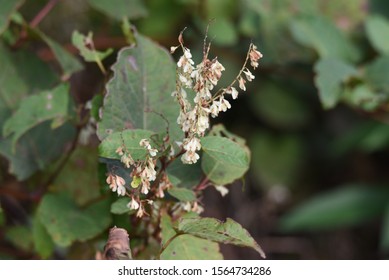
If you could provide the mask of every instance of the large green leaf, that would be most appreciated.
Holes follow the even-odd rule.
[[[139,35],[136,35],[137,46],[124,48],[119,52],[117,60],[112,68],[114,73],[113,78],[107,83],[107,94],[104,101],[104,106],[102,112],[102,119],[98,126],[98,135],[101,140],[114,132],[137,128],[159,132],[165,132],[168,126],[171,141],[181,140],[182,132],[176,122],[179,110],[179,106],[174,101],[170,94],[175,90],[175,65],[168,52],[160,47],[149,39]]]
[[[94,237],[103,232],[111,223],[111,219],[109,209],[109,201],[105,200],[91,205],[85,209],[81,209],[77,207],[73,200],[61,194],[46,194],[39,205],[37,215],[41,222],[45,227],[55,243],[61,246],[69,246],[75,241],[85,241]]]
[[[0,8],[1,6],[0,13],[0,34],[2,34],[9,24],[11,15],[23,4],[24,0],[0,0]]]
[[[229,218],[224,222],[218,220],[213,218],[198,218],[185,218],[180,220],[176,228],[177,232],[182,233],[186,233],[202,238],[220,243],[237,245],[238,246],[249,247],[255,250],[265,259],[265,254],[261,248],[257,243],[251,236],[240,224]]]
[[[3,125],[6,120],[19,105],[19,102],[28,95],[39,92],[44,89],[50,89],[58,80],[58,79],[50,67],[37,58],[34,54],[23,51],[14,52],[10,52],[4,45],[0,43],[0,60],[2,65],[0,68],[0,82],[2,86],[0,88],[0,129],[2,130]]]
[[[242,177],[249,168],[250,158],[250,154],[247,148],[246,149],[237,143],[225,137],[213,136],[208,136],[201,139],[201,143],[203,151],[202,159],[201,163],[202,169],[210,181],[218,185],[223,185],[231,183],[237,179]]]
[[[32,236],[33,238],[35,251],[39,254],[41,258],[45,259],[49,258],[52,254],[54,250],[54,244],[51,237],[48,233],[46,229],[37,217],[33,221]]]
[[[160,256],[160,260],[219,260],[224,258],[219,251],[219,244],[211,241],[200,238],[188,234],[184,234],[176,237],[171,242],[163,252]]]
[[[389,21],[383,17],[378,15],[374,15],[368,17],[365,22],[365,27],[367,35],[373,47],[380,53],[389,55]]]
[[[140,146],[141,139],[150,139],[154,132],[138,129],[133,130],[126,130],[122,132],[116,132],[110,135],[103,140],[99,146],[99,154],[101,157],[113,159],[119,159],[122,157],[115,152],[119,147],[123,147],[124,151],[130,154],[134,160],[140,160],[144,159],[148,152],[144,147]],[[150,144],[155,148],[151,139]]]
[[[66,145],[75,138],[75,128],[68,123],[56,129],[52,129],[49,122],[46,122],[31,129],[21,137],[16,146],[15,152],[13,152],[11,139],[6,139],[0,140],[0,153],[8,159],[10,163],[9,168],[9,172],[15,175],[20,180],[26,179],[38,170],[42,170],[48,166],[51,162],[59,157],[64,151]]]
[[[66,121],[67,117],[69,100],[68,85],[62,84],[49,91],[44,91],[37,95],[34,95],[24,99],[21,103],[18,109],[5,123],[3,129],[3,135],[6,137],[12,134],[12,144],[15,145],[19,138],[29,130],[38,125],[48,120],[53,120],[52,124],[53,128],[58,127]]]
[[[75,200],[78,205],[84,205],[100,196],[101,187],[98,180],[98,157],[96,147],[91,147],[78,145],[78,147],[74,150],[64,166],[52,184],[51,189],[63,193],[67,193]],[[74,182],[76,177],[76,183]]]
[[[33,244],[33,239],[32,241],[31,231],[29,227],[22,225],[16,225],[18,226],[13,226],[7,227],[6,231],[5,232],[5,240],[6,240],[13,244],[15,247],[28,252],[32,250]]]
[[[309,200],[299,206],[286,215],[281,221],[280,228],[284,231],[307,231],[332,229],[357,225],[382,213],[389,200],[389,194],[387,191],[367,186],[352,186],[344,186],[336,190],[320,195]]]
[[[352,62],[358,61],[360,55],[358,50],[331,21],[321,16],[316,15],[314,16],[308,16],[292,20],[290,25],[293,36],[300,44],[314,49],[317,51],[321,58],[325,58],[330,57]]]
[[[161,230],[161,246],[165,246],[168,241],[176,235],[176,233],[173,227],[172,220],[171,222],[171,218],[168,214],[164,213],[161,216],[160,226]]]
[[[371,88],[372,88],[378,91],[384,91],[389,94],[389,81],[388,77],[389,69],[389,56],[380,56],[371,63],[370,64],[366,66],[365,72],[365,76],[367,81]]]
[[[107,15],[118,20],[122,20],[124,16],[132,20],[147,16],[147,10],[143,1],[139,0],[115,0],[114,5],[111,1],[103,0],[88,0],[89,4],[94,8]]]
[[[347,81],[351,77],[357,75],[357,70],[353,66],[346,63],[338,59],[334,58],[326,58],[322,59],[315,64],[315,71],[317,76],[315,78],[315,84],[319,91],[319,97],[324,108],[327,109],[333,108],[336,105],[340,98],[343,90],[342,87],[343,83]]]

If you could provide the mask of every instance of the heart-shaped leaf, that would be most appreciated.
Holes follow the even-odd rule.
[[[113,77],[108,83],[106,88],[107,92],[104,102],[101,121],[98,125],[98,136],[102,140],[114,132],[120,132],[126,129],[141,129],[153,131],[155,133],[165,132],[168,128],[171,141],[181,140],[182,132],[176,122],[179,110],[179,105],[175,102],[171,94],[175,89],[175,65],[169,53],[150,40],[137,34],[136,39],[137,43],[136,47],[127,47],[122,49],[118,54],[117,60],[112,69],[114,73]]]

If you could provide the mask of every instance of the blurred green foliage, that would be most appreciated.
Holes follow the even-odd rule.
[[[246,138],[252,151],[252,164],[247,182],[250,194],[264,200],[275,187],[281,187],[289,196],[272,201],[282,219],[263,229],[262,234],[314,234],[348,228],[376,226],[380,240],[373,257],[387,256],[389,249],[389,203],[387,162],[389,158],[388,98],[389,94],[389,3],[384,0],[358,0],[352,1],[312,0],[122,0],[114,5],[108,0],[59,1],[37,26],[30,25],[48,1],[25,1],[7,0],[0,10],[0,82],[0,153],[3,157],[0,176],[2,204],[0,215],[0,256],[30,258],[37,254],[43,258],[57,257],[66,258],[73,250],[71,246],[64,250],[60,247],[83,241],[94,247],[104,231],[123,209],[126,201],[114,204],[111,216],[104,216],[98,224],[93,223],[92,216],[99,214],[99,209],[92,211],[96,198],[104,194],[104,172],[97,168],[96,139],[88,133],[85,105],[86,101],[94,98],[93,117],[98,120],[103,77],[85,76],[70,44],[73,29],[85,34],[90,30],[94,33],[95,49],[102,51],[112,47],[117,51],[126,44],[121,27],[128,19],[144,35],[152,38],[167,48],[176,44],[178,33],[186,27],[185,38],[192,45],[194,55],[201,56],[206,27],[209,23],[208,37],[214,46],[213,52],[223,54],[222,63],[238,70],[250,40],[254,42],[264,55],[247,94],[240,94],[238,105],[222,117],[229,129]],[[70,85],[69,100],[52,100],[52,106],[61,106],[61,114],[53,115],[43,111],[48,91],[62,90],[65,83]],[[8,197],[20,192],[16,199],[21,207],[26,209],[28,218],[20,225],[16,225],[20,214],[7,210]],[[73,223],[77,224],[90,221],[90,229],[63,236],[57,234]],[[194,175],[171,165],[171,173],[185,185]],[[59,204],[70,211],[53,225],[52,219]],[[1,253],[2,245],[20,250],[23,254]],[[18,117],[22,107],[33,107],[25,118]],[[88,135],[86,147],[77,142],[81,134]],[[113,60],[111,55],[104,62],[107,70]],[[43,195],[47,189],[54,190],[56,195]],[[71,146],[79,146],[68,156]],[[17,200],[27,195],[31,201]],[[98,208],[109,208],[103,201]]]

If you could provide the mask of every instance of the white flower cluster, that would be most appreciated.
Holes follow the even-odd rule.
[[[150,182],[155,181],[157,173],[155,169],[155,164],[156,162],[155,157],[157,156],[158,150],[152,147],[148,139],[141,139],[139,145],[147,150],[148,153],[144,161],[136,161],[132,158],[130,154],[125,151],[124,147],[118,147],[116,152],[121,158],[121,162],[128,168],[133,167],[131,174],[132,178],[131,187],[134,189],[138,189],[140,186],[140,193],[144,194],[148,194],[150,190]],[[127,194],[125,186],[125,181],[122,177],[113,174],[109,174],[106,180],[110,187],[113,192],[117,192],[119,196],[125,196]],[[139,195],[135,196],[133,193],[131,196],[131,200],[127,207],[133,210],[137,210],[137,216],[142,217],[145,213],[143,205],[142,206],[143,201],[140,200]]]
[[[246,81],[252,81],[255,77],[246,66],[249,59],[251,66],[255,69],[258,65],[258,61],[262,56],[255,45],[251,44],[244,65],[236,78],[228,87],[219,89],[214,95],[212,92],[220,79],[225,68],[216,58],[209,60],[208,56],[210,45],[204,53],[203,60],[195,66],[190,50],[183,45],[182,35],[181,33],[179,38],[180,46],[170,47],[172,53],[179,47],[183,50],[183,54],[177,63],[177,76],[176,89],[172,94],[177,100],[180,106],[180,111],[177,122],[185,133],[185,137],[182,144],[184,152],[181,158],[182,162],[188,164],[192,164],[197,162],[200,154],[196,153],[201,149],[200,138],[203,137],[210,125],[209,116],[216,117],[220,112],[224,112],[231,108],[231,104],[225,97],[226,94],[231,95],[233,99],[237,98],[239,93],[234,85],[237,81],[240,89],[246,91]],[[193,104],[188,100],[188,96],[187,89],[194,91]]]
[[[107,184],[109,184],[110,189],[114,192],[117,192],[118,196],[124,196],[126,193],[126,188],[124,187],[125,183],[125,180],[121,177],[117,175],[109,174],[106,180]]]

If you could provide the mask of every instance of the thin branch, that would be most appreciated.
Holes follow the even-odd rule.
[[[33,19],[30,23],[30,26],[33,28],[37,26],[47,15],[56,5],[59,1],[60,0],[49,0],[47,4],[43,7]]]

